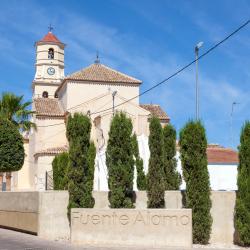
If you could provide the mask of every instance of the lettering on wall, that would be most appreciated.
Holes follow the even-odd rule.
[[[145,226],[174,226],[183,227],[188,226],[191,221],[189,215],[177,215],[160,213],[149,211],[144,212],[138,211],[134,211],[134,213],[118,212],[114,211],[105,213],[104,211],[99,212],[97,211],[93,212],[89,211],[83,212],[73,211],[71,215],[72,223],[80,223],[84,225],[113,225],[130,226],[139,224]]]

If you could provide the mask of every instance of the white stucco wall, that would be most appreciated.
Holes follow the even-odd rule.
[[[83,103],[87,102],[87,101],[97,97],[102,94],[108,92],[110,88],[110,92],[117,91],[117,93],[127,99],[138,95],[139,93],[139,85],[127,85],[129,84],[124,85],[116,84],[118,85],[112,84],[112,85],[100,83],[81,82],[68,82],[67,85],[67,90],[66,95],[71,98],[67,98],[67,104],[66,108],[70,110],[71,108]],[[139,103],[139,98],[130,101],[138,105]],[[63,88],[59,91],[59,99],[62,95],[60,92],[61,92]]]
[[[47,91],[50,98],[54,98],[55,93],[57,88],[58,88],[58,84],[52,83],[48,84],[36,84],[34,87],[33,99],[34,98],[41,98],[44,91]]]
[[[31,188],[31,186],[29,176],[29,145],[28,141],[24,141],[24,145],[25,155],[24,163],[20,171],[12,172],[12,180],[11,191],[30,190]]]
[[[49,148],[57,147],[62,146],[67,144],[66,133],[66,129],[64,121],[64,119],[51,119],[45,118],[47,119],[36,119],[37,131],[35,131],[35,153],[41,150],[43,150]]]
[[[208,168],[210,179],[210,185],[212,190],[217,191],[223,190],[230,191],[237,190],[237,165],[229,164],[222,164],[218,165],[210,164],[209,163]],[[105,159],[105,153],[103,149],[97,156],[96,162],[95,175],[95,179],[94,190],[98,190],[107,191],[108,189],[107,181],[108,175]],[[144,165],[144,170],[146,174],[148,171],[148,165],[150,154],[148,143],[148,136],[142,135],[137,137],[138,141],[139,149],[140,156],[142,157]],[[182,170],[180,158],[180,154],[178,151],[176,155],[177,161],[177,171],[182,175]],[[181,191],[186,189],[186,184],[182,176],[182,182],[180,187]],[[133,182],[136,183],[136,175]]]

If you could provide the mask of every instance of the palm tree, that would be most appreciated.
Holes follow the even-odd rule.
[[[36,128],[36,127],[35,123],[31,122],[30,119],[31,115],[35,112],[28,109],[32,102],[23,102],[23,96],[17,96],[12,93],[6,92],[1,94],[2,95],[0,99],[0,119],[6,119],[10,121],[16,125],[22,131],[28,131],[32,128]]]

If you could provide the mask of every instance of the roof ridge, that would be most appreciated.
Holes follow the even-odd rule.
[[[106,65],[100,63],[95,65],[100,65],[106,68],[107,69],[119,74],[123,75],[123,76],[136,80],[134,81],[138,81],[140,82],[142,81],[134,77],[130,76],[127,75],[115,69],[113,69],[109,67]]]
[[[155,106],[159,106],[160,108],[160,105],[158,104],[138,104],[140,105],[144,105]]]
[[[70,79],[81,80],[98,81],[103,82],[132,83],[136,83],[138,84],[142,82],[142,81],[134,77],[130,76],[115,69],[110,68],[106,65],[99,63],[93,63],[86,67],[78,70],[77,71],[70,74],[65,77],[65,80]],[[99,71],[96,69],[100,68],[100,70]]]

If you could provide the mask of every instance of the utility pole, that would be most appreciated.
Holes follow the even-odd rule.
[[[114,117],[115,107],[115,96],[117,93],[117,91],[113,91],[112,94],[112,99],[113,103],[112,108],[113,115]]]
[[[241,104],[239,103],[238,103],[234,101],[235,102],[232,102],[231,112],[230,117],[230,130],[231,144],[232,149],[233,147],[233,116],[234,106],[238,104]]]
[[[198,57],[199,49],[202,47],[203,43],[204,42],[199,42],[195,47],[195,52],[196,68],[196,121],[200,120],[199,119],[199,90],[198,75]]]

